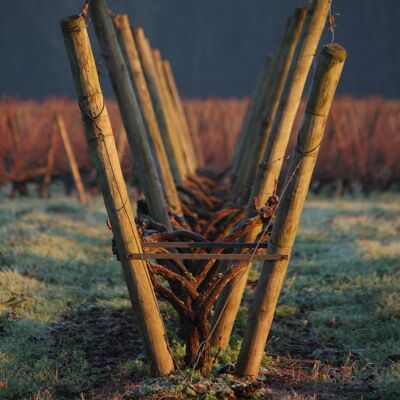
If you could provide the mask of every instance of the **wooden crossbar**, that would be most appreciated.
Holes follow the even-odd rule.
[[[257,248],[267,248],[268,244],[264,243],[256,244],[258,243],[236,243],[214,242],[142,242],[142,247],[145,248],[201,248],[208,249],[221,248],[234,249]]]
[[[219,260],[242,260],[246,261],[251,260],[281,260],[288,259],[288,255],[255,254],[224,254],[204,253],[200,254],[196,253],[166,253],[148,252],[146,253],[132,253],[128,254],[128,259],[140,259],[144,260],[153,259],[176,260],[210,260],[214,259]],[[145,249],[168,248],[175,249],[179,248],[190,249],[214,249],[218,248],[235,249],[254,249],[258,248],[263,249],[267,248],[268,243],[237,243],[215,242],[142,242],[142,247]]]
[[[288,255],[254,254],[208,254],[178,253],[130,253],[127,257],[132,260],[142,259],[143,260],[153,259],[176,260],[180,260],[184,259],[191,260],[210,260],[214,259],[219,260],[265,260],[284,260],[288,259]]]

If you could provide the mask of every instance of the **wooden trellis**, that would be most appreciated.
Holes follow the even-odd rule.
[[[289,257],[286,255],[260,254],[226,254],[204,253],[174,253],[166,254],[158,253],[154,251],[146,252],[146,249],[155,249],[159,248],[170,249],[222,249],[254,249],[258,248],[263,249],[267,248],[267,243],[220,243],[216,242],[212,243],[206,242],[158,242],[150,243],[142,242],[142,246],[145,252],[146,253],[140,253],[128,254],[128,259],[141,259],[145,260],[152,259],[177,260],[223,260],[228,261],[237,260],[250,261],[283,260]]]
[[[301,213],[324,132],[327,118],[346,56],[345,50],[335,43],[325,46],[320,55],[297,144],[291,156],[291,165],[283,187],[277,196],[277,184],[286,154],[286,148],[307,78],[331,5],[331,0],[312,0],[307,9],[297,10],[289,22],[274,57],[261,74],[240,134],[231,171],[219,176],[197,169],[202,163],[184,114],[170,65],[151,45],[142,28],[131,29],[127,16],[110,16],[105,0],[90,0],[80,15],[64,19],[62,27],[92,160],[98,174],[114,237],[114,250],[122,264],[133,307],[137,314],[146,352],[153,375],[165,375],[173,370],[174,365],[154,292],[170,302],[178,312],[181,328],[185,331],[187,364],[206,373],[211,369],[210,350],[212,344],[220,349],[227,345],[252,262],[257,260],[264,262],[251,309],[236,369],[236,374],[253,377],[257,374],[294,242]],[[122,173],[86,27],[89,11],[113,86],[146,201],[138,203],[136,219],[133,214]],[[168,282],[169,286],[158,280],[158,275]]]

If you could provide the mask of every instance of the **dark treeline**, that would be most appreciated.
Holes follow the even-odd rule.
[[[127,12],[135,25],[144,27],[154,47],[160,48],[166,58],[171,59],[183,97],[243,97],[249,95],[265,56],[272,51],[287,18],[295,7],[303,5],[305,0],[110,0],[109,5],[114,12]],[[42,98],[52,95],[64,95],[73,96],[73,87],[64,51],[58,22],[64,17],[79,12],[84,0],[0,0],[0,48],[5,56],[0,66],[0,93],[25,98]],[[332,12],[340,14],[335,39],[347,48],[349,57],[338,93],[347,93],[357,96],[380,94],[385,97],[400,97],[400,53],[397,49],[397,39],[400,35],[400,25],[397,20],[400,13],[400,2],[396,0],[334,0]],[[103,79],[106,95],[112,95],[107,79]],[[320,43],[331,41],[331,36],[327,33]],[[105,68],[102,75],[107,78]]]

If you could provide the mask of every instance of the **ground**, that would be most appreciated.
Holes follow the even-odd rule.
[[[252,273],[230,348],[219,357],[212,379],[206,380],[190,371],[180,370],[171,377],[159,380],[147,379],[140,339],[123,280],[120,265],[111,254],[111,236],[106,224],[106,214],[100,198],[95,198],[87,208],[78,205],[74,198],[56,196],[50,200],[29,198],[9,201],[4,188],[0,198],[0,399],[178,399],[182,398],[213,399],[259,398],[280,399],[399,399],[400,392],[400,195],[373,195],[369,198],[309,198],[305,208],[293,256],[267,347],[259,379],[253,383],[237,380],[229,372],[240,345],[240,337],[246,322],[246,312],[257,276],[256,268]],[[161,305],[177,363],[182,362],[183,348],[179,345],[175,331],[176,314],[165,304]]]

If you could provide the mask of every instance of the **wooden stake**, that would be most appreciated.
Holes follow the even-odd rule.
[[[231,172],[236,177],[240,171],[240,165],[246,145],[249,139],[248,135],[250,133],[249,127],[253,122],[255,111],[259,104],[262,90],[264,88],[264,84],[267,80],[269,75],[272,61],[272,56],[268,55],[265,61],[262,69],[258,77],[252,94],[249,103],[245,116],[244,116],[240,131],[237,138],[232,159]]]
[[[193,175],[195,172],[195,166],[189,152],[189,147],[186,141],[186,138],[184,134],[182,125],[177,113],[174,107],[172,97],[168,88],[167,82],[164,73],[162,64],[161,55],[159,50],[155,49],[156,50],[152,50],[153,59],[162,91],[164,102],[165,107],[172,122],[174,127],[175,142],[178,147],[178,151],[182,154],[185,161],[186,168],[187,174]]]
[[[173,370],[173,361],[168,349],[164,327],[147,269],[146,263],[140,260],[127,260],[127,254],[141,252],[142,251],[128,194],[121,169],[111,126],[101,89],[94,59],[87,32],[84,17],[75,16],[63,20],[61,24],[67,53],[74,79],[83,120],[91,158],[97,172],[108,214],[111,224],[133,307],[136,313],[144,344],[145,351],[151,366],[151,371],[154,376],[166,375]]]
[[[127,15],[119,15],[114,17],[114,22],[117,32],[119,42],[127,65],[131,80],[137,92],[139,103],[146,126],[148,132],[150,137],[154,156],[158,164],[160,175],[167,200],[174,213],[180,216],[183,215],[180,202],[171,170],[167,155],[161,136],[155,113],[144,74],[141,62],[134,38],[130,27],[129,20]]]
[[[187,174],[186,165],[183,154],[179,151],[180,147],[175,134],[173,124],[165,107],[163,97],[161,86],[159,81],[150,47],[144,35],[143,29],[139,28],[134,30],[134,37],[136,41],[137,47],[141,60],[144,73],[153,104],[162,138],[169,160],[171,168],[176,184],[182,185]]]
[[[257,167],[263,155],[284,87],[297,45],[306,14],[306,8],[296,9],[295,15],[289,21],[283,37],[282,43],[276,55],[269,77],[269,81],[265,89],[265,95],[262,97],[260,107],[255,113],[253,126],[252,130],[254,134],[247,147],[248,151],[244,155],[245,159],[242,164],[242,168],[239,173],[238,179],[235,183],[236,188],[235,193],[244,193],[243,200],[246,202],[250,193],[249,184],[253,183],[257,171]]]
[[[48,155],[47,161],[46,172],[43,180],[42,197],[49,197],[50,193],[50,185],[52,177],[56,152],[59,140],[59,137],[55,129],[53,129],[52,132],[50,145]]]
[[[140,111],[135,93],[133,89],[127,67],[109,14],[107,5],[105,0],[93,0],[90,4],[90,12],[97,37],[109,72],[110,78],[118,103],[127,136],[131,149],[137,171],[140,187],[144,194],[152,217],[170,228],[170,223],[167,210],[168,209],[155,164],[151,152],[146,131]]]
[[[199,168],[203,168],[205,167],[205,163],[202,144],[198,127],[197,122],[189,109],[187,109],[186,112],[186,116],[189,128],[189,132],[194,146],[195,151],[198,164]]]
[[[195,150],[194,145],[191,134],[190,134],[188,122],[186,118],[182,103],[170,63],[167,59],[162,61],[162,66],[165,78],[169,92],[171,96],[174,108],[180,122],[185,139],[188,149],[189,156],[194,166],[195,171],[199,165],[197,158],[197,153]]]
[[[79,170],[78,165],[75,158],[73,150],[63,117],[57,113],[55,116],[55,120],[56,128],[61,138],[71,171],[76,189],[77,190],[78,200],[81,204],[87,204],[87,198],[84,187]]]
[[[242,164],[243,170],[238,177],[236,185],[239,194],[247,189],[245,183],[251,181],[252,172],[252,168],[256,168],[256,158],[259,157],[257,150],[263,147],[265,148],[266,142],[281,96],[283,88],[292,59],[295,50],[306,13],[306,9],[298,9],[294,17],[288,22],[278,54],[275,58],[270,76],[270,83],[263,86],[268,86],[268,98],[260,101],[265,104],[256,111],[254,121],[259,121],[258,134],[253,136],[253,141],[247,146],[254,144],[251,157],[249,152],[247,161]],[[244,273],[236,277],[228,284],[218,300],[215,313],[214,312],[216,326],[213,333],[212,341],[212,345],[224,348],[229,344],[230,337],[246,284],[248,276],[252,266],[251,262]],[[260,228],[255,228],[246,234],[242,240],[246,242],[251,242],[255,240],[260,232]],[[252,217],[255,213],[254,206],[253,195],[248,201],[245,219]],[[266,200],[262,203],[258,203],[259,206],[263,206]],[[247,176],[246,180],[243,179]]]
[[[346,51],[340,46],[336,44],[331,44],[324,47],[320,55],[309,100],[306,109],[296,148],[293,152],[291,163],[285,184],[285,188],[277,212],[276,218],[269,243],[267,254],[290,254],[293,246],[300,218],[323,137],[329,112],[346,58]],[[236,373],[241,376],[257,377],[257,375],[272,322],[276,306],[288,265],[289,259],[278,261],[266,261],[262,270],[256,290],[254,300],[251,307],[243,341],[236,367]]]
[[[127,142],[127,138],[125,129],[123,125],[124,124],[121,124],[117,132],[117,150],[120,162],[122,164],[126,147]]]
[[[261,207],[273,193],[279,178],[280,173],[285,156],[287,147],[296,114],[301,101],[301,98],[309,71],[315,55],[320,38],[324,29],[332,0],[312,0],[307,12],[299,42],[288,75],[283,92],[281,101],[278,108],[263,157],[257,173],[254,186],[250,198],[252,202],[254,198]],[[248,183],[249,187],[253,181]]]
[[[13,150],[9,160],[11,169],[15,179],[12,180],[12,187],[10,197],[15,199],[18,194],[25,197],[29,195],[27,183],[26,181],[20,179],[21,170],[23,167],[23,162],[21,142],[22,140],[22,119],[21,112],[20,108],[17,108],[14,114],[9,116],[8,121],[8,125],[11,136]]]

